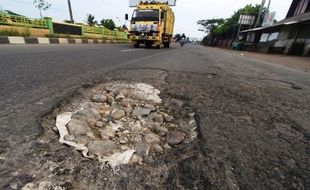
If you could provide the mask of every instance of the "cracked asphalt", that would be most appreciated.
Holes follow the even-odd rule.
[[[188,45],[183,48],[175,45],[170,49],[133,49],[128,45],[30,45],[26,46],[0,46],[0,189],[20,189],[29,183],[48,183],[52,189],[57,186],[66,189],[310,189],[310,74],[282,66],[217,49]],[[173,97],[181,100],[196,111],[199,124],[199,139],[192,144],[179,147],[144,166],[125,166],[118,177],[100,168],[97,163],[83,158],[71,148],[60,145],[57,140],[58,136],[51,128],[58,107],[85,88],[104,82],[119,80],[144,82],[152,85],[161,90],[161,97],[166,98]]]

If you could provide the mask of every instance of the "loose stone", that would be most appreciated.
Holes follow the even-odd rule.
[[[115,109],[115,111],[114,109],[111,113],[111,117],[115,120],[119,120],[121,119],[125,116],[125,112],[122,110]]]
[[[101,94],[97,94],[99,95],[95,95],[93,98],[93,101],[99,103],[106,103],[108,99],[107,96]]]
[[[175,131],[170,131],[167,133],[166,140],[169,144],[170,145],[177,145],[181,143],[185,140],[185,134],[183,132]]]
[[[150,109],[139,108],[135,108],[133,111],[132,115],[135,116],[139,116],[144,117],[149,115],[151,111]]]
[[[149,144],[159,144],[161,141],[159,136],[153,133],[150,133],[146,135],[145,138],[145,142]]]

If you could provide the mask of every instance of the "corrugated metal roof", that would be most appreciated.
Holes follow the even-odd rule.
[[[241,31],[241,33],[251,32],[263,30],[265,29],[277,27],[283,25],[290,25],[299,23],[303,22],[310,21],[310,12],[306,13],[305,13],[294,17],[288,18],[276,23],[272,26],[268,27],[263,27],[257,28],[246,30]]]
[[[277,23],[276,25],[280,25],[284,24],[285,25],[293,23],[292,24],[303,22],[308,21],[310,20],[310,12],[306,13],[300,15],[285,19]]]

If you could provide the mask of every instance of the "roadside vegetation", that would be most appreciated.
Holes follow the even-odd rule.
[[[217,39],[230,39],[235,38],[238,32],[239,23],[238,25],[238,23],[240,15],[252,15],[257,17],[259,13],[260,7],[259,3],[255,5],[249,4],[242,8],[234,12],[234,13],[231,17],[227,18],[203,19],[198,21],[197,24],[201,26],[200,32],[201,31],[202,31],[206,33],[206,35],[203,39],[202,43],[205,45],[213,45],[214,41]],[[245,29],[249,29],[249,26],[242,26],[241,30]],[[263,15],[260,19],[260,24],[263,20]]]

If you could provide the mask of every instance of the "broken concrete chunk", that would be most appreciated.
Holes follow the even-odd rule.
[[[144,108],[148,109],[153,112],[156,111],[156,107],[155,106],[150,104],[147,104],[143,106]]]
[[[141,131],[142,127],[141,128],[141,123],[138,121],[134,121],[130,122],[128,126],[129,126],[130,131],[134,132],[138,132]]]
[[[139,116],[144,117],[149,115],[151,111],[150,109],[142,108],[135,108],[132,113],[133,116]]]
[[[116,109],[111,112],[111,116],[114,120],[118,120],[122,119],[125,115],[125,111]]]
[[[169,123],[173,121],[174,119],[174,117],[170,115],[166,115],[168,114],[164,115],[164,117],[165,121]]]
[[[88,144],[87,146],[91,154],[92,153],[98,155],[109,155],[114,153],[117,148],[117,147],[114,141],[108,140],[96,140],[98,141],[93,141]]]
[[[114,138],[116,134],[116,130],[114,129],[110,126],[109,126],[104,129],[100,131],[101,138],[103,139],[107,139]]]
[[[164,127],[159,126],[155,128],[155,132],[159,135],[161,136],[165,136],[167,134],[168,130],[168,129]]]
[[[149,115],[149,119],[153,121],[154,122],[156,122],[162,124],[164,121],[164,119],[162,115],[155,113],[151,113],[153,114]]]
[[[78,111],[72,115],[72,120],[75,120],[84,121],[89,127],[94,126],[100,116],[100,112],[94,108],[87,108]]]
[[[125,99],[125,97],[123,93],[119,93],[116,97],[115,99],[116,101],[120,101],[124,99]]]
[[[101,121],[97,121],[95,125],[97,125],[95,126],[101,128],[104,127],[104,123]]]
[[[159,144],[161,141],[159,136],[153,133],[150,133],[146,135],[145,138],[145,142],[149,144]]]
[[[87,134],[87,132],[91,131],[91,128],[83,121],[75,119],[71,120],[67,125],[67,127],[69,134],[74,136],[75,137],[83,136]]]
[[[108,99],[107,96],[100,94],[96,94],[98,95],[94,95],[93,100],[94,102],[101,103],[106,103]]]
[[[175,131],[170,131],[167,133],[166,140],[169,144],[170,145],[177,145],[181,143],[185,140],[185,136],[186,136],[183,132]]]
[[[142,156],[148,156],[149,154],[150,146],[148,144],[144,143],[137,143],[135,150],[136,150],[136,153]]]
[[[136,154],[133,154],[132,159],[131,157],[130,163],[133,164],[143,165],[143,159],[140,155]]]
[[[156,145],[153,145],[154,150],[158,153],[163,153],[164,150],[163,149],[159,144],[154,144]]]

